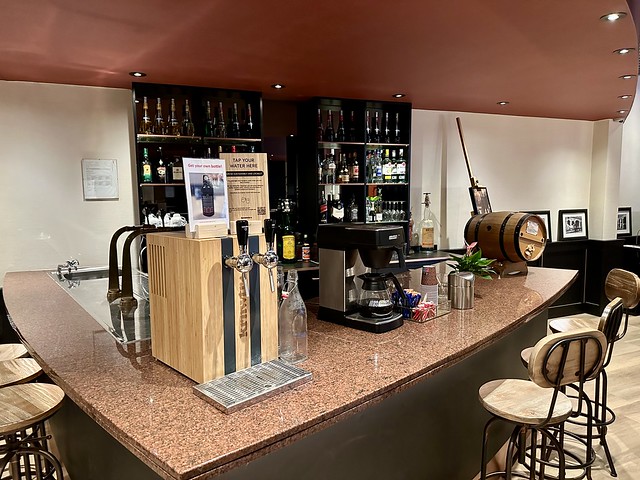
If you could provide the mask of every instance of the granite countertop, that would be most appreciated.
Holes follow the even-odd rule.
[[[327,426],[393,394],[476,352],[531,319],[561,295],[576,278],[577,271],[530,267],[528,276],[476,281],[475,309],[464,311],[454,310],[449,314],[423,324],[408,322],[400,328],[384,334],[372,334],[316,320],[317,305],[309,303],[309,360],[299,365],[313,373],[314,381],[229,415],[222,413],[192,392],[194,382],[151,357],[149,341],[121,346],[44,272],[19,272],[6,274],[3,288],[6,305],[15,325],[30,351],[50,377],[93,419],[161,476],[168,479],[209,478],[263,455]]]

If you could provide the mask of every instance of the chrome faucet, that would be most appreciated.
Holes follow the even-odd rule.
[[[252,270],[254,263],[252,258],[248,252],[248,246],[249,226],[247,220],[236,220],[236,231],[239,248],[239,253],[237,256],[227,257],[224,258],[224,263],[226,267],[234,269],[241,273],[246,296],[249,297],[249,287],[247,274]]]
[[[80,262],[76,259],[70,259],[66,263],[57,265],[57,274],[59,280],[64,280],[64,275],[62,272],[63,268],[67,270],[67,274],[70,275],[72,271],[77,271]]]
[[[252,258],[253,262],[262,266],[268,269],[271,291],[275,293],[275,284],[274,280],[273,269],[277,267],[278,263],[278,257],[274,249],[275,220],[270,219],[264,219],[264,231],[267,251],[263,254],[259,253],[253,253]]]

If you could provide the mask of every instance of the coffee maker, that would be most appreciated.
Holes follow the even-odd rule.
[[[389,282],[393,284],[400,297],[404,298],[404,292],[397,279],[389,270],[389,264],[395,251],[397,253],[400,269],[406,269],[403,252],[405,240],[403,227],[395,225],[377,225],[323,224],[318,227],[317,239],[320,265],[319,304],[318,318],[362,330],[378,333],[382,333],[395,329],[403,324],[402,314],[394,308],[392,295],[389,291]]]

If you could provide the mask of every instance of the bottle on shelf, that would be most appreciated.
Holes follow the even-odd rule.
[[[296,242],[295,235],[292,229],[291,208],[289,200],[285,199],[282,205],[282,225],[280,231],[282,246],[282,263],[296,263]]]
[[[309,239],[307,234],[303,234],[302,244],[301,255],[301,260],[304,262],[309,262],[310,260],[310,246]]]
[[[325,176],[326,174],[324,161],[321,157],[320,153],[317,154],[318,174],[318,184],[325,183]]]
[[[349,167],[348,167],[346,159],[346,154],[342,153],[340,155],[341,158],[339,164],[339,168],[338,183],[349,183],[350,181]]]
[[[306,307],[298,289],[298,272],[294,269],[290,269],[287,274],[287,280],[283,292],[284,300],[280,306],[278,313],[278,351],[280,359],[289,363],[297,363],[306,360],[308,356],[307,321],[307,314]]]
[[[399,118],[399,114],[400,113],[396,112],[395,117],[395,123],[394,138],[394,142],[396,143],[400,143],[401,139],[400,138],[400,133]]]
[[[231,120],[228,134],[230,138],[240,138],[240,125],[239,121],[237,103],[233,103]]]
[[[325,183],[332,184],[336,184],[336,167],[334,149],[331,149],[329,154],[327,158],[327,182]]]
[[[398,179],[396,180],[400,183],[406,183],[407,181],[406,161],[404,158],[404,149],[400,148],[399,151],[399,157],[397,161],[397,173]]]
[[[413,246],[414,246],[413,237],[414,222],[411,210],[409,213],[408,228],[408,238],[406,243],[407,245],[407,252],[405,253],[410,253]]]
[[[327,223],[331,223],[331,217],[333,206],[333,201],[332,196],[331,194],[327,194],[327,199],[326,197],[327,205]]]
[[[184,177],[182,157],[176,156],[173,161],[169,163],[168,167],[168,171],[170,176],[170,183],[184,183]]]
[[[218,107],[218,118],[216,126],[215,136],[219,138],[226,138],[227,135],[226,130],[226,126],[224,118],[223,102],[219,102]]]
[[[166,165],[165,165],[162,151],[162,147],[158,147],[158,161],[156,167],[156,179],[158,183],[166,183],[167,179],[166,174]]]
[[[436,231],[437,223],[433,214],[430,208],[430,201],[429,197],[430,193],[424,193],[423,212],[423,217],[420,223],[419,238],[420,249],[424,251],[432,251],[437,249],[437,236]]]
[[[358,210],[358,206],[355,199],[355,194],[352,194],[352,196],[348,209],[347,220],[350,222],[357,222],[359,214]]]
[[[321,109],[319,107],[317,110],[317,127],[316,140],[319,141],[323,141],[324,137],[324,129],[322,119]]]
[[[206,102],[205,125],[204,123],[204,137],[214,137],[214,123],[212,115],[211,104],[208,99]]]
[[[327,115],[327,122],[326,127],[324,131],[324,141],[330,142],[334,142],[335,140],[335,135],[333,125],[333,111],[329,109]]]
[[[384,157],[382,163],[383,163],[382,172],[383,179],[382,180],[383,183],[392,183],[392,175],[393,165],[391,159],[389,155],[389,149],[385,149]]]
[[[142,172],[142,183],[153,183],[152,166],[149,157],[148,148],[143,148]]]
[[[163,117],[162,112],[161,98],[159,96],[156,100],[156,114],[155,121],[153,127],[152,133],[159,135],[163,135],[167,134],[166,125]]]
[[[214,188],[209,175],[203,175],[203,179],[201,193],[202,214],[207,217],[211,217],[215,214],[214,193]]]
[[[390,138],[389,117],[389,112],[385,112],[384,123],[384,127],[382,133],[382,141],[385,143],[390,143]]]
[[[178,136],[181,134],[181,130],[180,125],[176,116],[176,112],[175,99],[171,97],[170,106],[170,114],[168,127],[170,135]]]
[[[143,134],[152,134],[152,122],[149,113],[148,101],[146,95],[143,98],[143,112],[142,119],[140,123],[138,133]]]
[[[195,133],[194,126],[191,116],[189,101],[187,98],[185,101],[181,131],[182,136],[194,136]]]
[[[254,125],[252,117],[252,113],[251,104],[247,104],[246,109],[246,113],[247,117],[244,126],[244,135],[248,138],[254,138],[255,134]]]
[[[325,197],[325,193],[324,188],[321,192],[321,197],[319,207],[320,218],[319,219],[319,223],[324,224],[328,223],[328,209],[327,200]]]
[[[396,151],[392,149],[391,154],[391,183],[399,183],[399,177],[398,162],[396,156]]]
[[[365,142],[370,143],[372,140],[371,123],[369,110],[366,110],[365,117]]]
[[[376,191],[375,210],[375,221],[380,223],[383,219],[383,211],[382,192],[382,188],[380,187],[376,187],[377,193]]]
[[[380,134],[380,123],[379,112],[375,110],[374,117],[374,123],[372,137],[372,142],[380,142],[381,139]]]
[[[343,110],[339,110],[339,122],[338,127],[336,133],[336,141],[341,142],[347,141],[346,140],[346,132],[345,128]]]
[[[350,142],[356,142],[357,140],[356,126],[355,119],[355,113],[352,109],[350,113],[349,132],[349,136],[348,138]]]
[[[353,152],[349,157],[349,177],[351,183],[358,183],[360,174],[359,173],[359,166],[357,158],[357,153]]]
[[[329,223],[339,223],[344,221],[344,205],[342,201],[339,193],[334,193],[329,221]]]

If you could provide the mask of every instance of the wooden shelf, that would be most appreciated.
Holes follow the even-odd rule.
[[[148,186],[155,187],[176,186],[180,186],[184,187],[186,185],[183,183],[140,183],[139,186],[142,187]]]
[[[366,144],[363,142],[337,142],[318,141],[317,144],[319,149],[328,149],[333,148],[338,149],[342,146],[362,146]]]

